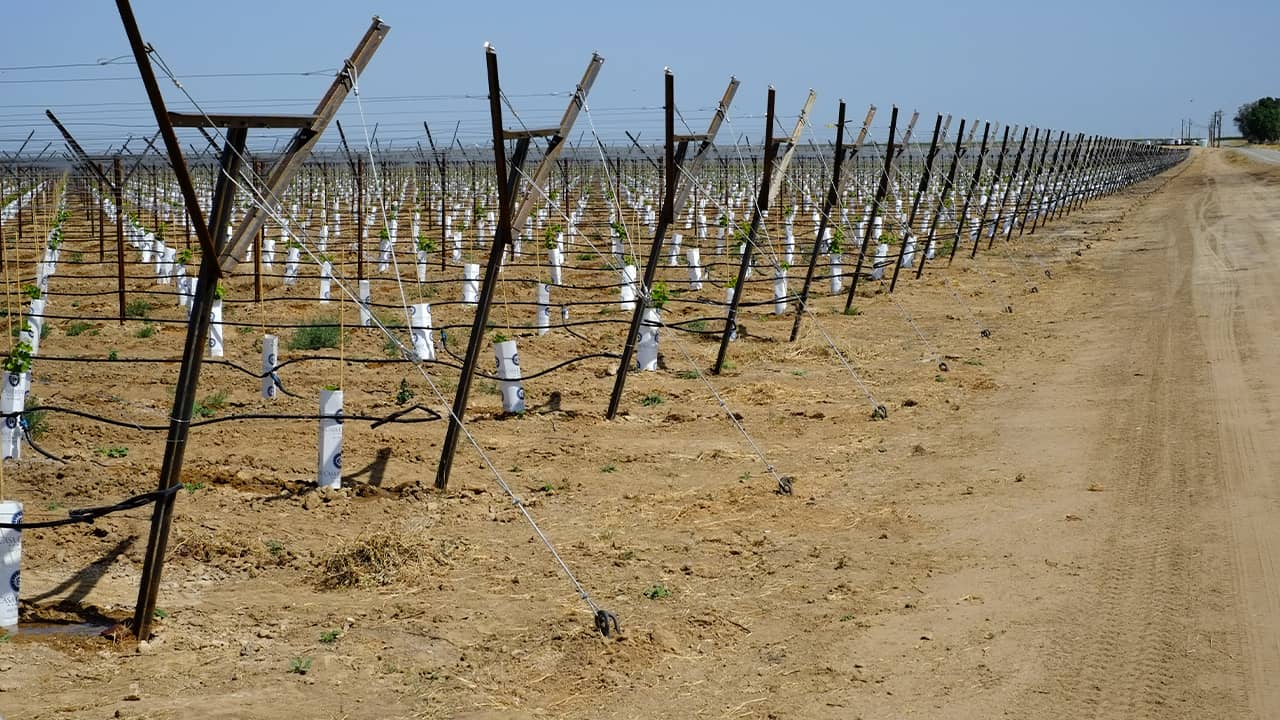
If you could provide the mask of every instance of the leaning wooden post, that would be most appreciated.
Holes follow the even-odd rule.
[[[921,255],[915,274],[917,280],[921,278],[926,263],[928,259],[928,250],[933,244],[940,217],[947,197],[952,191],[960,159],[966,151],[964,135],[966,119],[962,118],[959,127],[948,172],[938,196],[929,226],[925,243],[925,251]]]
[[[899,252],[895,261],[894,269],[889,288],[890,294],[895,290],[897,281],[904,259],[907,242],[914,232],[915,223],[920,203],[928,189],[930,182],[933,164],[939,149],[938,145],[941,138],[945,137],[945,131],[942,126],[943,117],[940,113],[936,118],[935,126],[929,150],[924,162],[923,170],[909,214],[905,231],[901,240]],[[917,248],[916,252],[923,254],[923,249]],[[949,124],[950,116],[946,119]]]
[[[1029,184],[1035,159],[1035,155],[1040,136],[1040,129],[1036,128],[1027,157],[1027,161],[1017,195],[1013,199],[1013,207],[1007,222],[1007,227],[1003,234],[1007,242],[1010,238],[1014,226],[1017,222],[1019,209],[1024,195],[1028,194],[1030,188]],[[1048,135],[1046,130],[1046,140]]]
[[[121,191],[122,181],[122,169],[118,153],[113,159],[113,171],[114,183],[112,188],[115,208],[117,279],[118,283],[118,316],[120,325],[124,326],[126,315],[125,280],[125,259],[123,223],[124,223],[123,195]]]
[[[842,99],[839,105],[835,151],[833,163],[832,180],[825,198],[814,242],[811,248],[806,275],[798,301],[789,341],[794,343],[798,336],[803,314],[807,309],[807,302],[816,268],[820,245],[830,222],[830,216],[839,200],[839,188],[845,153],[843,145],[846,105]],[[858,136],[850,152],[850,158],[856,170],[856,157],[876,112],[876,107],[870,106]]]
[[[773,130],[775,115],[775,89],[769,85],[767,97],[766,124],[764,148],[764,163],[760,184],[760,191],[753,212],[748,236],[743,248],[742,257],[727,314],[725,326],[722,333],[716,361],[712,369],[713,374],[720,374],[727,354],[728,345],[736,327],[737,312],[740,304],[758,230],[763,215],[767,212],[773,174],[773,165],[776,149],[773,137]]]
[[[517,212],[514,197],[522,175],[521,168],[528,154],[531,140],[536,137],[548,137],[548,151],[532,177],[544,182],[548,168],[554,165],[554,150],[563,143],[579,111],[585,104],[586,96],[604,58],[594,54],[559,126],[546,129],[507,131],[503,127],[502,98],[499,77],[496,50],[486,42],[485,48],[489,91],[489,100],[499,204],[494,240],[491,247],[472,326],[437,468],[435,487],[443,491],[447,486],[466,409],[471,385],[506,248],[510,245],[514,218]],[[506,153],[505,142],[512,139],[516,140],[516,147],[509,160]]]
[[[888,191],[889,180],[897,150],[896,139],[898,109],[895,104],[892,108],[888,141],[885,152],[885,162],[875,196],[873,200],[870,213],[865,219],[864,236],[859,247],[858,257],[844,309],[845,314],[850,311],[865,259],[867,248],[871,240],[875,219],[879,213],[881,205]]]
[[[1047,129],[1036,172],[1031,184],[1030,190],[1027,195],[1027,201],[1022,213],[1022,217],[1019,223],[1019,237],[1026,234],[1028,220],[1031,216],[1032,206],[1038,205],[1042,196],[1038,189],[1041,185],[1049,155],[1049,149],[1052,144],[1051,137],[1052,131]],[[1058,143],[1059,147],[1066,132],[1060,131]]]
[[[984,125],[983,137],[978,157],[975,161],[973,174],[965,198],[962,211],[957,218],[954,238],[948,263],[953,262],[956,253],[960,244],[960,239],[963,233],[973,195],[980,181],[984,160],[987,152],[991,123],[987,121]]]
[[[363,173],[364,163],[363,154],[356,158],[356,166],[355,179],[357,192],[356,197],[355,223],[356,239],[357,273],[357,281],[364,280],[364,190]]]
[[[1006,125],[1004,130],[997,162],[992,175],[991,180],[986,190],[983,194],[985,202],[983,202],[975,234],[974,242],[970,256],[971,260],[976,257],[981,238],[984,233],[995,186],[1000,180],[1007,151],[1011,127]]]
[[[163,493],[155,503],[132,629],[140,641],[148,638],[156,603],[174,507],[173,489],[179,484],[195,396],[207,340],[211,309],[219,279],[236,267],[267,213],[255,204],[229,241],[224,242],[249,127],[297,128],[283,156],[274,163],[262,193],[269,203],[280,196],[333,117],[354,82],[356,73],[362,72],[389,28],[376,17],[353,54],[346,61],[313,114],[302,116],[187,115],[168,111],[128,0],[116,1],[138,68],[168,152],[170,163],[184,194],[202,249],[199,277],[186,337],[157,491]],[[211,215],[212,224],[206,225],[173,125],[200,127],[214,126],[227,127],[227,142],[221,159]]]
[[[684,175],[695,171],[706,153],[712,145],[738,87],[737,79],[732,77],[706,133],[702,135],[675,136],[674,75],[667,69],[664,78],[665,95],[664,192],[657,225],[641,284],[641,297],[634,305],[633,312],[606,414],[606,419],[613,419],[616,415],[645,312],[649,306],[649,300],[658,263],[661,257],[666,234],[686,201],[693,185]],[[700,145],[687,171],[683,165],[690,141],[699,141]]]
[[[995,238],[1004,215],[1004,211],[1011,189],[1017,178],[1025,148],[1029,128],[1024,126],[1012,169],[1000,200],[995,217],[988,233],[989,242],[987,247],[988,251],[993,247]],[[995,182],[999,182],[1003,160],[1003,150],[1001,162],[997,167]]]
[[[1062,164],[1065,160],[1064,150],[1068,141],[1066,131],[1061,131],[1044,182],[1042,191],[1037,198],[1036,206],[1036,215],[1032,222],[1031,229],[1031,235],[1047,221],[1049,213],[1049,198]]]

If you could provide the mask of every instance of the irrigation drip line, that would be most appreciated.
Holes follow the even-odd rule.
[[[406,419],[401,418],[402,412],[393,413],[389,416],[338,413],[328,414],[248,413],[190,421],[188,426],[193,428],[227,422],[253,420],[335,420],[341,423],[347,421],[364,421],[379,425],[391,423],[402,424],[417,424],[442,419],[441,415],[432,409],[427,411],[433,416],[424,418]],[[29,413],[44,411],[75,416],[105,424],[145,432],[163,432],[169,429],[169,425],[144,425],[111,418],[83,411],[57,406],[40,405],[22,410],[5,413],[0,413],[0,419],[22,416]]]
[[[68,518],[30,522],[21,521],[22,513],[17,514],[18,520],[14,522],[0,523],[0,529],[17,530],[44,529],[82,523],[92,524],[96,519],[114,513],[140,508],[177,493],[183,486],[179,484],[163,490],[149,492],[133,496],[112,505],[101,506],[68,510]]]

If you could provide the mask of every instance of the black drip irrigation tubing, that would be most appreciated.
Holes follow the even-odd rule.
[[[111,505],[68,510],[68,518],[30,522],[22,522],[20,512],[15,522],[0,522],[0,529],[16,530],[20,531],[24,530],[50,528],[82,523],[93,523],[97,518],[114,513],[140,508],[174,494],[184,486],[179,484],[166,489],[136,495]]]
[[[428,408],[420,408],[431,416],[424,418],[402,419],[403,411],[398,411],[387,416],[335,414],[329,415],[317,414],[248,413],[191,421],[187,425],[192,428],[226,422],[249,420],[315,420],[332,419],[340,423],[350,420],[371,422],[375,426],[391,423],[402,424],[413,424],[436,421],[443,417],[437,412]],[[169,431],[169,425],[145,425],[109,418],[83,411],[57,406],[46,406],[42,405],[8,413],[0,413],[0,418],[19,417],[28,413],[44,411],[71,415],[113,426],[146,432]]]

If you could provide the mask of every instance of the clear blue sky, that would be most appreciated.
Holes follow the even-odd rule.
[[[575,85],[594,49],[607,59],[590,99],[591,121],[605,141],[624,141],[627,128],[654,142],[660,136],[663,66],[676,72],[678,104],[691,125],[701,126],[731,74],[743,81],[725,134],[759,138],[767,84],[777,87],[780,114],[795,115],[809,87],[818,91],[814,133],[826,138],[840,97],[850,102],[850,115],[859,120],[870,102],[882,108],[876,126],[887,124],[889,104],[922,111],[922,125],[938,111],[1020,124],[1133,137],[1176,135],[1181,117],[1203,126],[1212,110],[1223,109],[1227,135],[1237,105],[1263,95],[1280,95],[1280,1],[1142,2],[1083,0],[1075,3],[993,2],[850,3],[821,0],[806,3],[566,2],[545,4],[382,0],[225,0],[204,4],[177,0],[134,0],[142,32],[207,111],[307,112],[329,82],[329,75],[195,78],[202,74],[297,72],[336,68],[377,13],[393,28],[361,82],[365,123],[351,99],[341,117],[350,135],[379,122],[378,139],[401,148],[423,141],[422,120],[447,139],[459,120],[464,143],[485,143],[488,138],[482,44],[489,40],[498,48],[504,90],[529,125],[551,124],[564,107],[563,94]],[[129,134],[149,135],[155,127],[130,58],[105,66],[0,71],[0,149],[11,151],[35,128],[37,148],[58,137],[42,111],[51,107],[92,150],[118,144]],[[7,31],[0,47],[0,67],[91,63],[129,53],[114,3],[106,0],[8,1],[3,10]],[[171,110],[192,110],[192,106],[169,85]]]

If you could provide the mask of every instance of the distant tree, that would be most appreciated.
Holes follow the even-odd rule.
[[[1280,141],[1280,98],[1270,97],[1264,97],[1253,102],[1242,105],[1234,118],[1235,124],[1245,139],[1252,143],[1268,143]]]

